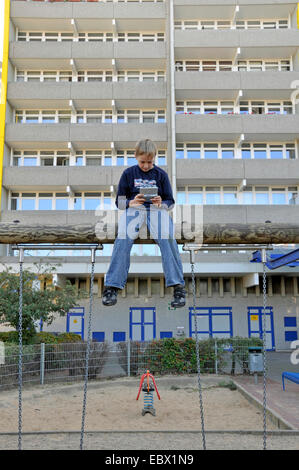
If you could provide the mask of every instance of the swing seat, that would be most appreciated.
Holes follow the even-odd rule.
[[[283,390],[285,390],[285,382],[284,384],[285,379],[287,379],[297,384],[299,384],[299,373],[289,372],[283,372],[282,375],[282,380]]]

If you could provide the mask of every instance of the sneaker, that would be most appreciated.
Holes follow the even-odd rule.
[[[117,288],[110,286],[108,286],[104,288],[104,289],[102,297],[102,301],[103,305],[108,306],[112,306],[116,304],[117,302]]]
[[[174,292],[173,299],[171,303],[171,307],[178,308],[185,306],[185,296],[186,292],[183,286],[179,285],[175,285],[177,286],[174,286]]]

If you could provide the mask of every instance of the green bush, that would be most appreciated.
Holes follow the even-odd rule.
[[[80,335],[75,333],[67,332],[69,333],[63,333],[59,334],[56,338],[58,343],[70,343],[83,342],[83,341]]]
[[[4,342],[5,343],[18,343],[19,339],[18,338],[18,332],[16,331],[10,331],[8,332],[1,332],[0,335],[0,341]]]
[[[191,338],[178,339],[172,338],[168,338],[166,339],[153,341],[148,344],[144,352],[143,359],[145,368],[150,370],[151,373],[165,374],[170,373],[180,374],[187,373],[197,373],[196,341]],[[199,348],[200,366],[201,372],[210,373],[215,373],[215,343],[213,339],[199,340]]]
[[[58,342],[57,336],[51,333],[47,332],[40,332],[36,334],[35,341],[36,344],[44,343],[47,344],[53,344]]]

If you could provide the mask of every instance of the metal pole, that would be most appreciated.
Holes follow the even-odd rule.
[[[130,370],[131,354],[131,341],[129,338],[127,345],[127,374],[129,378],[130,376]]]
[[[44,385],[44,381],[45,363],[45,343],[41,343],[40,346],[41,346],[40,357],[40,384],[43,385]]]
[[[266,249],[263,249],[262,252],[263,274],[263,329],[262,333],[263,345],[263,450],[267,450],[267,433],[266,412],[267,388],[267,375],[266,352],[266,316],[267,294],[267,287],[266,264],[267,258]]]
[[[23,345],[22,330],[23,326],[22,322],[23,318],[23,269],[24,255],[24,251],[21,247],[19,254],[20,271],[19,278],[19,321],[18,325],[19,341],[19,352],[18,375],[18,391],[19,389],[18,398],[18,450],[22,450],[22,379],[23,357]]]
[[[198,250],[197,246],[185,245],[183,248],[184,251],[189,251],[190,256],[190,260],[192,281],[193,307],[194,326],[195,334],[195,339],[197,367],[198,377],[198,389],[199,395],[200,411],[202,431],[202,436],[203,450],[206,450],[206,440],[204,422],[204,418],[203,399],[202,395],[201,374],[200,366],[199,343],[199,339],[197,322],[196,301],[196,295],[195,274],[194,270],[195,258],[195,254]]]
[[[215,337],[215,372],[217,376],[218,373],[218,353],[217,344],[217,340]]]
[[[87,395],[88,373],[89,361],[91,342],[92,313],[93,303],[93,290],[94,280],[95,258],[95,248],[91,248],[91,261],[92,265],[91,272],[90,288],[89,307],[88,329],[87,338],[86,356],[85,365],[85,371],[84,390],[83,399],[82,420],[81,427],[80,446],[80,450],[83,450],[83,443],[85,430],[85,421],[86,411]]]

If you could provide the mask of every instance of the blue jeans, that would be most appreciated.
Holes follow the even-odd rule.
[[[143,208],[128,208],[122,215],[119,222],[118,235],[115,241],[111,260],[109,268],[105,278],[105,286],[112,286],[120,289],[124,288],[126,283],[130,265],[130,252],[135,240],[138,236],[145,221],[150,233],[150,237],[154,239],[159,245],[162,257],[163,270],[165,275],[166,287],[179,284],[184,286],[183,269],[177,243],[174,236],[174,230],[172,220],[165,209],[157,209],[153,207],[150,211]]]

